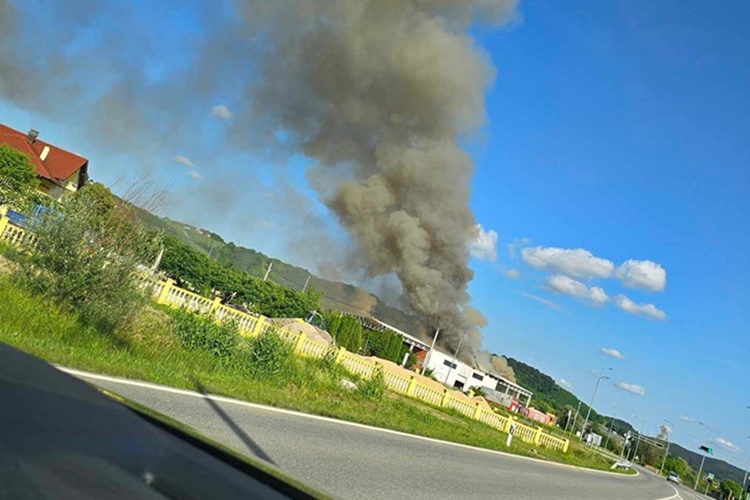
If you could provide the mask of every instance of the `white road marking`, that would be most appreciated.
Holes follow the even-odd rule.
[[[679,492],[676,487],[675,487],[671,484],[667,483],[668,486],[673,489],[675,493],[671,496],[662,498],[656,500],[674,500],[676,499],[683,500]]]
[[[508,453],[465,445],[417,435],[351,422],[279,408],[218,396],[204,394],[188,390],[139,381],[96,374],[55,365],[57,369],[80,378],[86,378],[133,386],[191,397],[232,404],[260,410],[359,428],[438,444],[452,446],[479,452],[515,459],[530,461],[546,465],[575,469],[582,472],[605,474],[625,478],[633,478],[639,475],[638,471],[633,475],[625,475],[612,472],[591,469],[565,464],[516,455]],[[672,495],[669,499],[678,498]]]

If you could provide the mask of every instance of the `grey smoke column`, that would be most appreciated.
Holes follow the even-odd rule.
[[[397,274],[411,307],[445,332],[445,341],[453,347],[465,331],[472,351],[480,345],[476,322],[463,313],[470,298],[466,288],[473,275],[468,266],[467,244],[475,235],[475,220],[468,205],[472,162],[457,142],[482,124],[485,118],[484,93],[495,75],[491,64],[465,32],[474,21],[500,23],[514,14],[515,2],[510,0],[270,0],[239,3],[245,29],[256,38],[258,81],[247,88],[247,118],[236,122],[233,134],[239,138],[261,126],[266,132],[262,140],[272,138],[286,146],[299,146],[306,156],[318,163],[308,171],[309,183],[352,235],[371,275]]]

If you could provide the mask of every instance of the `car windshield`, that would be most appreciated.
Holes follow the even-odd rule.
[[[0,343],[54,367],[62,378],[106,391],[102,405],[121,401],[161,416],[148,424],[196,448],[213,466],[235,468],[234,455],[251,458],[277,487],[348,499],[541,497],[566,499],[687,497],[686,487],[716,498],[739,498],[748,491],[750,403],[745,391],[748,301],[750,117],[750,3],[740,0],[706,1],[352,0],[162,0],[149,2],[0,0]],[[95,447],[81,427],[59,446],[76,443],[72,472],[52,446],[35,448],[50,427],[70,421],[38,421],[30,405],[3,429],[51,461],[33,466],[69,478],[126,469],[136,483],[155,484],[140,465],[159,450],[123,435],[119,448]],[[18,455],[8,461],[29,485],[47,484]],[[17,397],[59,387],[51,382],[8,392]],[[117,424],[98,435],[106,444]]]

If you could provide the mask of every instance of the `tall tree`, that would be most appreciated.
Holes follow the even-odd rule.
[[[38,186],[38,180],[32,164],[28,157],[24,154],[15,150],[6,144],[0,145],[0,178],[6,183],[8,188],[18,191],[34,189]]]

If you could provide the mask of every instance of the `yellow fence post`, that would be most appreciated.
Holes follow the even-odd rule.
[[[564,452],[562,453],[567,453],[569,445],[569,439],[564,439],[564,443],[562,451]]]
[[[209,313],[213,313],[221,304],[221,299],[220,297],[216,297],[212,302],[212,303],[209,308]]]
[[[157,303],[167,305],[168,296],[170,291],[174,287],[175,281],[171,279],[167,279],[163,284],[163,287],[157,299]]]
[[[303,347],[305,338],[305,334],[301,331],[298,335],[298,337],[295,342],[294,351],[296,353],[300,353]]]
[[[411,376],[407,390],[406,394],[409,396],[414,396],[415,391],[417,383],[415,376]]]
[[[482,409],[481,404],[480,402],[477,402],[472,416],[472,419],[477,420],[479,419],[480,413]]]
[[[336,363],[340,363],[343,356],[347,351],[344,347],[339,347],[339,348],[335,356],[334,362]]]
[[[533,442],[535,445],[539,445],[540,444],[540,440],[542,433],[542,429],[541,427],[537,427],[535,432]]]
[[[250,335],[254,337],[260,335],[265,323],[265,317],[263,316],[258,316],[255,324]]]
[[[0,213],[0,237],[1,237],[3,233],[9,222],[9,220],[6,216],[4,211],[3,211],[1,212]]]
[[[441,407],[445,407],[447,405],[448,399],[450,396],[448,390],[449,389],[445,389],[442,397],[440,405]]]

